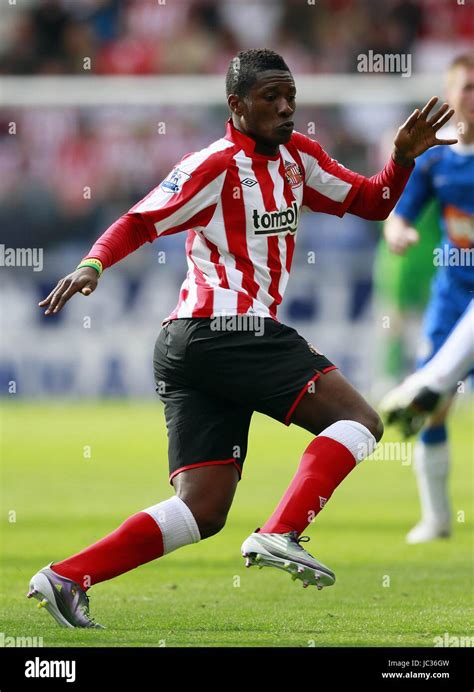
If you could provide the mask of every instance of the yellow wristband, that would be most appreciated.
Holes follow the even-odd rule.
[[[101,261],[97,259],[93,258],[86,258],[75,268],[78,269],[85,267],[92,267],[98,272],[99,278],[103,272],[103,266]]]

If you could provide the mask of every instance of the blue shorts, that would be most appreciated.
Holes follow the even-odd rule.
[[[467,308],[474,295],[472,286],[452,279],[445,269],[439,269],[432,282],[430,299],[424,316],[422,333],[423,341],[416,366],[420,368],[430,360],[439,350]]]

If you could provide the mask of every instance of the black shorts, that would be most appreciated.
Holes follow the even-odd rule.
[[[168,434],[169,481],[182,470],[213,464],[235,464],[240,476],[247,451],[248,430],[253,411],[261,412],[289,426],[294,410],[308,388],[321,374],[337,368],[325,356],[319,353],[294,329],[284,325],[271,318],[253,318],[243,315],[239,321],[236,317],[212,318],[183,318],[172,320],[164,325],[156,341],[154,353],[154,373],[157,394],[165,406],[165,415]]]

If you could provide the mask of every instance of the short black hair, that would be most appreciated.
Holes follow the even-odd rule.
[[[241,51],[230,61],[226,76],[226,95],[235,94],[241,98],[245,96],[256,81],[258,72],[272,69],[290,71],[284,59],[278,54],[268,49],[249,49],[251,50]]]

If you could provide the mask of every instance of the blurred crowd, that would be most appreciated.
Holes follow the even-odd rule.
[[[417,70],[430,70],[450,52],[454,38],[459,43],[472,41],[473,15],[468,2],[436,0],[286,0],[24,0],[14,3],[4,3],[0,25],[0,74],[82,74],[86,70],[99,74],[222,73],[231,58],[240,48],[269,47],[282,52],[294,73],[352,72],[357,69],[356,55],[369,49],[382,53],[412,53]]]
[[[264,45],[282,53],[294,74],[355,72],[357,54],[370,50],[394,53],[412,51],[420,69],[442,72],[447,60],[462,50],[472,28],[472,16],[467,5],[441,0],[241,0],[26,0],[4,4],[0,14],[0,75],[212,73],[222,74],[223,92],[222,108],[126,107],[0,109],[0,224],[7,245],[48,247],[62,240],[70,243],[72,238],[87,244],[166,176],[183,154],[200,149],[224,134],[227,111],[224,98],[224,75],[230,58],[240,49]],[[335,108],[297,108],[296,129],[307,133],[307,122],[317,121],[317,138],[333,157],[363,174],[373,174],[380,166],[374,144],[380,140],[383,130],[401,122],[397,108],[391,105],[386,123],[382,105],[377,109],[377,128],[366,128],[366,110]],[[84,59],[90,60],[90,71],[84,70]]]
[[[0,168],[5,174],[0,177],[0,224],[5,242],[10,246],[36,246],[49,247],[56,242],[76,240],[90,242],[111,223],[158,184],[185,154],[202,148],[225,134],[225,124],[228,114],[223,97],[223,106],[213,108],[197,107],[185,110],[177,107],[158,108],[150,106],[120,107],[68,108],[35,108],[0,111]],[[298,110],[297,128],[304,132],[307,123],[317,118],[319,141],[347,166],[363,172],[370,168],[374,173],[375,162],[367,163],[370,152],[367,143],[350,131],[343,118],[343,112],[333,108],[302,108]],[[14,125],[16,135],[8,134]]]

